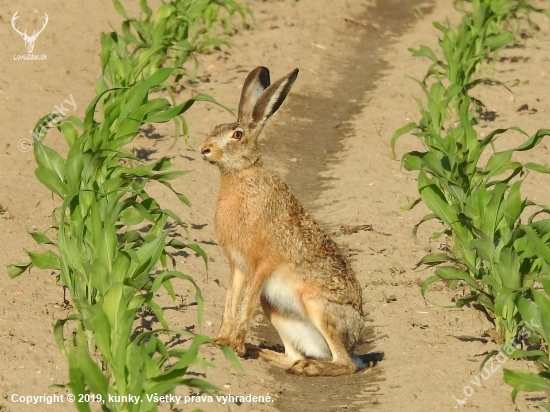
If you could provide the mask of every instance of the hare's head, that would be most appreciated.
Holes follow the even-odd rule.
[[[260,151],[257,141],[258,137],[266,122],[280,107],[288,94],[298,74],[298,68],[270,86],[269,70],[264,67],[257,67],[247,76],[242,90],[238,113],[238,118],[236,123],[218,125],[200,147],[200,151],[204,159],[219,166],[223,170],[237,170],[246,168],[258,162],[260,158]]]

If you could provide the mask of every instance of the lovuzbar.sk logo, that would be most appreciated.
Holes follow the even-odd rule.
[[[49,20],[48,14],[44,14],[43,19],[44,19],[43,23],[42,28],[38,30],[34,30],[32,35],[28,35],[26,30],[23,32],[20,31],[18,23],[15,21],[19,18],[18,11],[16,11],[12,18],[11,23],[14,30],[21,36],[25,43],[25,46],[27,53],[22,55],[14,54],[14,60],[46,60],[47,58],[46,54],[38,55],[32,53],[34,49],[36,40],[45,28]]]

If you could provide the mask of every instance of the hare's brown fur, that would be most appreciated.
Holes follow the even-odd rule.
[[[200,147],[205,159],[218,165],[221,171],[221,185],[218,197],[215,224],[219,244],[230,264],[230,279],[222,323],[217,342],[229,345],[242,357],[246,352],[244,341],[252,314],[260,297],[265,314],[277,330],[285,346],[285,355],[264,349],[256,351],[260,356],[283,367],[291,373],[308,376],[349,374],[358,369],[349,353],[359,339],[363,326],[361,288],[352,269],[333,240],[325,233],[301,205],[281,177],[263,169],[257,139],[266,121],[280,107],[297,75],[297,70],[270,86],[268,69],[260,67],[250,73],[243,88],[237,122],[216,127],[214,131]]]

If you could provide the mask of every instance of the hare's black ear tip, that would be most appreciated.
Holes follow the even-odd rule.
[[[270,86],[270,73],[268,68],[261,66],[254,70],[258,70],[259,71],[258,76],[258,78],[264,89]]]
[[[300,69],[296,68],[291,72],[291,77],[296,78],[299,72],[299,70]]]

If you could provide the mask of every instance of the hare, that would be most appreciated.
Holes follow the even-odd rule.
[[[200,147],[204,159],[220,167],[221,181],[215,218],[215,229],[219,244],[230,265],[230,277],[221,326],[216,342],[232,347],[239,356],[246,356],[245,340],[251,317],[259,299],[265,314],[277,331],[284,345],[285,354],[265,349],[255,349],[258,356],[286,369],[289,373],[307,376],[336,376],[354,373],[363,366],[360,359],[349,354],[358,341],[364,326],[361,289],[354,272],[334,241],[327,235],[301,205],[285,183],[279,176],[264,169],[257,139],[267,120],[280,108],[298,75],[298,68],[270,86],[269,69],[257,66],[247,77],[242,90],[236,123],[218,125]]]

